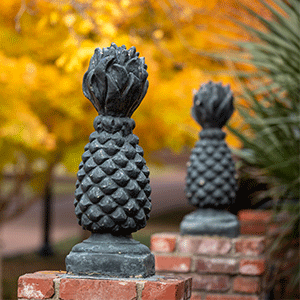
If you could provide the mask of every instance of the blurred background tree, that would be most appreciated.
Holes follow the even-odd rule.
[[[210,57],[207,53],[213,51],[223,53],[233,46],[230,40],[249,39],[251,34],[225,17],[225,15],[233,15],[235,19],[253,23],[259,25],[250,14],[239,15],[241,4],[248,1],[208,1],[135,0],[87,1],[2,0],[0,6],[0,58],[2,67],[0,73],[0,99],[2,106],[1,113],[0,134],[1,152],[0,161],[1,175],[10,171],[17,178],[8,185],[1,185],[0,210],[1,222],[12,217],[20,212],[35,199],[37,194],[44,193],[46,188],[52,180],[53,170],[59,163],[74,174],[77,169],[84,144],[92,130],[92,121],[96,114],[91,105],[83,96],[81,90],[82,77],[95,47],[106,47],[113,41],[119,45],[124,44],[128,47],[135,45],[148,64],[150,88],[145,100],[134,117],[137,122],[136,134],[141,137],[141,144],[147,155],[161,149],[170,149],[177,153],[194,144],[198,130],[197,126],[190,116],[193,89],[197,89],[200,84],[211,79],[231,84],[237,90],[237,85],[234,78],[228,72],[228,66],[222,60]],[[249,5],[261,13],[266,11],[258,1],[252,1]],[[239,146],[240,142],[230,134],[227,138],[230,145]],[[23,193],[26,197],[17,197]]]

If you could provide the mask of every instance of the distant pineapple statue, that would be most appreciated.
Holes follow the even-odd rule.
[[[237,187],[236,178],[236,174],[230,150],[224,140],[225,134],[221,129],[229,119],[233,112],[233,96],[229,86],[223,87],[221,83],[217,84],[210,82],[201,86],[194,98],[194,105],[192,109],[192,115],[203,129],[200,133],[200,138],[192,152],[188,166],[186,181],[186,195],[190,203],[198,208],[198,210],[184,217],[181,226],[181,234],[200,234],[234,236],[239,235],[239,223],[234,215],[225,210],[235,201]]]
[[[147,92],[148,84],[147,65],[132,46],[128,51],[125,46],[119,47],[113,43],[110,47],[101,49],[97,48],[90,62],[89,67],[83,78],[83,93],[92,102],[99,114],[94,121],[95,132],[90,135],[90,142],[85,146],[77,177],[75,196],[75,212],[80,224],[83,228],[92,232],[91,237],[82,243],[75,246],[66,259],[67,270],[69,274],[81,275],[127,277],[146,277],[154,275],[154,258],[149,249],[131,238],[131,233],[145,227],[151,208],[149,172],[143,157],[143,150],[138,144],[139,138],[131,132],[135,126],[134,120],[130,118],[132,114],[139,105]]]

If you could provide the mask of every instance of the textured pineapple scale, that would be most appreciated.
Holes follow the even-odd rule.
[[[205,208],[211,207],[220,208],[225,207],[231,204],[235,197],[236,189],[235,169],[230,150],[224,140],[214,139],[202,139],[197,142],[195,147],[192,152],[188,166],[186,182],[186,190],[190,203],[195,206]]]
[[[79,166],[78,177],[75,194],[75,212],[79,220],[79,224],[84,228],[93,232],[104,233],[129,234],[144,227],[148,219],[151,208],[149,170],[143,157],[143,150],[138,144],[139,140],[137,136],[131,133],[127,134],[121,132],[111,133],[104,130],[100,132],[95,131],[90,136],[90,141],[85,147],[85,151],[82,156],[82,161]]]

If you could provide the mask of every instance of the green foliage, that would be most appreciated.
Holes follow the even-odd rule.
[[[300,21],[300,0],[292,0],[286,1],[274,0],[272,6],[263,0],[260,0],[270,12],[272,17],[268,19],[263,17],[249,8],[243,7],[246,11],[259,20],[262,26],[259,30],[241,23],[254,37],[255,42],[242,42],[238,44],[249,56],[248,63],[252,64],[255,68],[246,73],[238,73],[243,89],[242,98],[238,110],[243,120],[240,128],[228,127],[243,143],[244,148],[235,151],[247,167],[245,169],[249,175],[257,180],[268,184],[269,189],[259,194],[259,198],[272,197],[276,213],[287,213],[288,221],[283,224],[270,250],[271,255],[276,256],[284,254],[299,237],[299,220],[300,178],[299,174],[300,168],[300,102],[299,94],[300,72],[300,39],[299,35]],[[288,289],[292,290],[299,286],[299,268],[288,269],[293,275]],[[280,278],[284,274],[279,274],[274,280]]]
[[[253,71],[240,75],[243,91],[242,95],[244,99],[238,107],[238,111],[242,116],[244,121],[241,127],[244,131],[230,127],[230,130],[242,140],[244,148],[237,153],[253,167],[259,168],[263,181],[267,181],[271,187],[268,192],[274,200],[284,199],[299,199],[300,183],[299,172],[300,168],[299,153],[300,129],[299,125],[300,119],[299,87],[300,77],[300,55],[294,55],[300,47],[300,38],[296,39],[297,30],[300,26],[299,18],[300,14],[298,7],[299,1],[293,0],[288,4],[279,0],[275,1],[281,9],[285,9],[286,15],[276,10],[261,0],[275,17],[269,21],[248,8],[244,8],[258,18],[268,31],[260,31],[248,26],[244,25],[258,40],[254,42],[238,43],[242,48],[250,54],[249,62],[257,68]]]

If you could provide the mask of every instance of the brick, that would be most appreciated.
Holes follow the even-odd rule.
[[[188,300],[191,296],[191,291],[192,279],[185,274],[185,278],[178,276],[158,276],[145,279],[91,279],[68,277],[59,277],[63,272],[44,271],[25,275],[20,277],[19,282],[19,286],[21,290],[18,295],[20,300],[23,299],[37,300],[42,299],[48,300],[52,299],[69,300],[97,300],[101,299],[118,300],[140,299],[147,300]],[[46,294],[49,289],[49,283],[52,283],[51,288],[51,293]],[[59,284],[54,287],[54,281]],[[27,285],[30,284],[31,288]]]
[[[205,258],[200,258],[196,259],[196,264],[195,262],[196,268],[196,272],[201,273],[217,273],[234,274],[238,272],[239,268],[239,261],[236,259],[232,258],[207,258],[203,257]]]
[[[254,210],[248,209],[250,210],[242,210],[238,212],[238,217],[240,221],[253,221],[258,222],[258,221],[266,223],[269,223],[272,219],[273,212],[272,211],[264,210]]]
[[[54,282],[53,280],[57,277],[55,272],[38,272],[31,274],[26,274],[20,277],[18,281],[18,298],[30,299],[34,298],[35,299],[45,299],[50,298],[55,294],[54,286]]]
[[[266,264],[266,260],[264,259],[241,259],[240,264],[239,270],[241,274],[248,275],[262,275],[265,271]]]
[[[267,231],[268,227],[268,226],[266,223],[257,221],[241,221],[240,224],[240,233],[243,235],[265,235]]]
[[[63,278],[60,283],[59,300],[96,300],[103,299],[118,300],[122,300],[135,299],[136,295],[136,282],[128,280],[103,280],[83,279]]]
[[[151,251],[158,252],[170,253],[175,251],[176,246],[176,242],[177,238],[179,235],[178,234],[166,233],[158,233],[160,234],[155,234],[151,236]]]
[[[170,256],[164,255],[155,255],[155,267],[156,271],[180,272],[183,273],[189,272],[191,268],[191,259],[190,257],[182,256],[174,256],[168,255]]]
[[[224,292],[229,290],[230,288],[230,281],[229,276],[223,275],[194,275],[192,278],[192,289],[194,290],[209,291],[217,291]]]
[[[196,294],[194,292],[190,300],[203,300],[206,299],[199,294]]]
[[[241,237],[236,241],[235,246],[235,252],[238,254],[250,255],[257,256],[263,254],[265,251],[266,245],[266,241],[265,237]]]
[[[212,294],[208,294],[206,298],[206,300],[259,300],[259,297],[255,296],[239,295],[222,295]]]
[[[261,278],[237,276],[238,277],[234,278],[233,286],[233,290],[236,292],[251,293],[259,293],[261,289],[261,283],[262,279]]]
[[[253,210],[249,209],[251,210],[245,210],[239,211],[238,216],[241,226],[241,234],[250,235],[250,234],[257,235],[262,235],[266,234],[268,227],[272,219],[272,215],[273,215],[272,211],[260,210]]]
[[[142,297],[143,300],[186,300],[190,299],[190,288],[192,283],[191,278],[185,280],[167,279],[163,279],[159,281],[144,281],[137,284],[143,284]],[[132,298],[127,298],[130,299]]]
[[[200,237],[184,236],[179,239],[178,248],[179,252],[184,253],[202,254],[213,255],[225,255],[229,253],[232,247],[230,239],[218,237]]]

